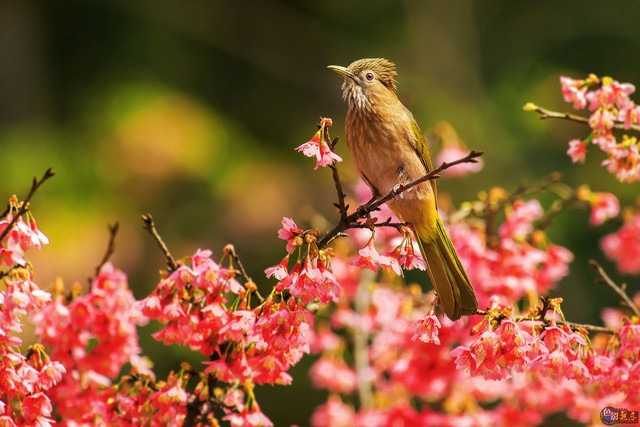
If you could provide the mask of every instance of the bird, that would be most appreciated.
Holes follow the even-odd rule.
[[[342,94],[348,106],[344,127],[346,141],[354,164],[360,176],[372,191],[374,197],[383,196],[398,186],[421,177],[434,170],[425,139],[412,113],[402,104],[397,95],[396,68],[395,63],[383,58],[366,58],[352,62],[348,67],[332,65],[327,67],[343,77]],[[437,210],[437,188],[435,180],[428,180],[402,193],[387,203],[396,216],[412,228],[423,257],[427,264],[427,270],[437,295],[438,303],[446,315],[453,320],[476,313],[478,306],[477,298],[468,276],[451,241]]]

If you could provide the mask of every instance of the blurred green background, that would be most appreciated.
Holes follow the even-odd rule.
[[[150,212],[175,256],[187,256],[199,248],[211,248],[218,257],[225,242],[233,242],[253,277],[267,287],[261,270],[281,259],[284,245],[275,236],[282,216],[290,216],[303,225],[319,213],[334,220],[332,184],[328,170],[313,171],[313,162],[293,150],[312,137],[319,115],[334,118],[333,135],[341,135],[345,108],[340,96],[340,79],[324,67],[329,64],[345,65],[361,57],[384,56],[398,64],[400,96],[426,132],[442,119],[450,122],[470,148],[485,151],[485,168],[480,174],[440,182],[441,192],[448,192],[457,204],[496,184],[512,190],[523,179],[534,181],[560,169],[570,184],[590,183],[594,190],[617,192],[623,204],[632,204],[640,186],[620,184],[600,167],[601,153],[591,150],[586,165],[572,165],[565,153],[569,139],[588,135],[588,129],[575,123],[543,121],[521,109],[527,100],[562,112],[571,108],[561,99],[558,75],[583,78],[590,72],[640,84],[639,1],[419,1],[386,2],[329,0],[319,1],[125,1],[95,2],[57,1],[0,1],[0,132],[2,197],[26,194],[31,178],[52,165],[57,174],[36,196],[32,207],[40,226],[51,239],[51,245],[33,257],[39,283],[44,287],[59,275],[68,284],[89,277],[105,250],[108,223],[121,222],[114,263],[129,274],[131,287],[138,298],[144,297],[155,284],[164,259],[142,227],[139,214]],[[601,236],[618,228],[620,221],[595,229],[588,227],[588,212],[575,210],[563,214],[549,232],[556,243],[569,247],[576,255],[571,274],[555,293],[564,296],[567,317],[579,322],[597,322],[601,307],[618,303],[611,291],[593,284],[594,275],[585,262],[591,257],[604,261],[597,245]],[[308,424],[309,413],[325,396],[308,385],[308,359],[294,370],[295,386],[260,389],[262,407],[277,425]],[[186,350],[156,346],[147,336],[152,326],[142,331],[145,351],[165,373]],[[355,175],[344,143],[337,148],[346,161],[340,166],[344,179],[354,183]],[[617,280],[622,280],[609,263],[603,262]]]

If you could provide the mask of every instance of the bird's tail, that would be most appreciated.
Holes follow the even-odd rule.
[[[450,319],[455,320],[464,315],[471,315],[477,310],[478,304],[477,299],[466,272],[457,254],[440,218],[438,216],[436,232],[427,233],[419,229],[415,230],[422,255],[428,266],[428,272],[438,297],[439,302],[445,313]]]

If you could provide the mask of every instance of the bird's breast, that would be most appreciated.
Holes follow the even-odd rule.
[[[383,120],[367,119],[363,116],[351,113],[347,117],[345,124],[345,134],[353,161],[361,176],[376,195],[385,195],[398,184],[406,183],[425,175],[426,169],[415,149],[410,132],[410,123],[405,124],[394,122],[388,123]],[[430,182],[425,182],[405,192],[393,201],[388,204],[402,220],[413,223],[432,222],[424,216],[426,212],[435,212],[435,201]]]

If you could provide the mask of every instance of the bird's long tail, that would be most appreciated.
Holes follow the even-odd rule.
[[[439,302],[445,313],[450,319],[455,320],[464,315],[471,315],[477,310],[478,304],[477,299],[466,272],[457,254],[440,218],[438,216],[436,233],[420,229],[416,229],[417,238],[423,257],[427,263],[430,277],[438,297]]]

